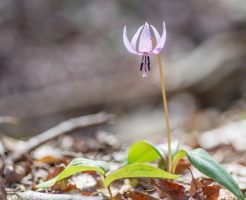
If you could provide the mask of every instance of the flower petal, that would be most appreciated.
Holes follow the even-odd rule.
[[[150,25],[152,29],[155,36],[155,38],[156,42],[155,40],[156,44],[157,44],[160,39],[160,37],[159,33],[153,25]]]
[[[135,48],[134,50],[134,48],[131,44],[127,37],[126,29],[126,25],[123,30],[123,41],[125,46],[129,52],[135,54],[139,54],[136,50]]]
[[[139,52],[146,52],[148,53],[152,51],[152,43],[150,31],[148,23],[146,22],[141,33],[139,41]]]
[[[156,47],[153,49],[152,53],[156,54],[160,53],[160,52],[164,46],[166,39],[166,32],[165,23],[163,20],[163,32],[161,37],[157,43]]]
[[[136,49],[137,40],[138,40],[140,33],[143,27],[143,24],[136,32],[132,38],[131,43],[131,45],[134,46],[132,47]]]

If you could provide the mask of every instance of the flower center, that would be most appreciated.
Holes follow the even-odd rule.
[[[142,57],[141,63],[140,66],[140,71],[142,71],[143,75],[141,76],[146,77],[147,75],[147,71],[150,71],[150,59],[147,53],[144,53]]]

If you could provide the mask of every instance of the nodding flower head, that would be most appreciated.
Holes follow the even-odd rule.
[[[147,71],[150,71],[150,60],[149,55],[155,54],[159,54],[160,52],[163,48],[165,43],[166,37],[166,32],[165,23],[163,20],[163,32],[161,36],[154,26],[150,25],[146,22],[144,25],[140,26],[132,38],[130,42],[127,36],[126,27],[127,26],[124,27],[123,32],[123,41],[125,46],[130,53],[142,56],[142,60],[140,65],[140,69],[143,73],[143,77],[147,77]],[[151,29],[153,33],[152,35],[151,33]]]

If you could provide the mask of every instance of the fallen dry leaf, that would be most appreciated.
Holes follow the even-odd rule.
[[[51,187],[52,191],[58,191],[66,193],[64,192],[70,192],[72,190],[76,190],[76,192],[80,192],[78,188],[77,188],[75,184],[72,184],[67,181],[67,179],[62,179],[64,180],[59,181],[54,185]]]
[[[11,185],[15,183],[19,183],[22,178],[20,175],[20,174],[17,173],[15,168],[11,165],[7,165],[4,169],[4,173],[3,171],[4,176],[3,177],[6,182],[7,185]]]
[[[185,187],[182,185],[177,183],[164,180],[159,179],[155,179],[154,181],[153,179],[153,183],[157,188],[160,193],[160,196],[168,196],[173,200],[188,200],[189,198],[189,197],[185,192]]]
[[[189,193],[190,196],[193,197],[197,191],[197,190],[201,190],[203,186],[203,185],[199,179],[192,179]]]
[[[126,200],[121,193],[117,193],[116,195],[112,197],[112,200]]]
[[[183,158],[181,159],[180,159],[175,170],[175,174],[183,174],[188,168],[189,166],[190,168],[191,164],[188,160],[189,159]]]
[[[53,146],[44,145],[40,147],[33,152],[32,155],[35,161],[41,163],[46,163],[51,164],[62,161],[63,156],[61,150],[57,148],[51,147]]]
[[[129,191],[124,192],[123,196],[126,198],[129,198],[133,200],[157,200],[157,198],[147,193],[142,191],[131,190]]]
[[[206,178],[202,177],[198,179],[201,181],[201,182],[203,186],[208,186],[213,183],[214,183],[214,180],[210,178]]]
[[[213,185],[215,186],[206,186],[202,188],[204,196],[205,196],[207,200],[217,200],[219,195],[219,192],[221,187],[217,185]]]
[[[48,156],[45,156],[41,158],[36,160],[36,162],[40,163],[44,163],[51,164],[56,163],[60,161],[60,158],[59,158],[52,156],[46,155]]]
[[[76,185],[68,183],[68,180],[66,179],[62,179],[64,180],[59,181],[51,187],[51,190],[54,191],[58,191],[65,192],[69,191],[73,189],[76,189]],[[55,169],[49,173],[46,179],[47,180],[49,180],[53,178],[59,174],[65,167],[66,166],[61,165],[56,167],[55,168]]]
[[[219,192],[221,187],[217,185],[215,185],[209,186],[211,185],[208,185],[212,183],[210,179],[192,179],[190,190],[189,192],[190,196],[196,199],[205,200],[217,200],[219,195]]]
[[[64,170],[65,166],[61,165],[57,166],[50,172],[46,178],[46,181],[50,179],[55,177],[56,176],[62,171]]]
[[[85,191],[81,191],[80,194],[84,196],[93,196],[91,195],[95,192]]]

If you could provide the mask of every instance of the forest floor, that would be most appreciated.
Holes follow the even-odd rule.
[[[93,199],[108,199],[109,195],[107,190],[103,186],[102,177],[94,172],[77,173],[68,179],[59,182],[47,190],[39,191],[35,191],[35,186],[41,182],[48,180],[60,173],[69,162],[75,158],[85,158],[95,160],[102,160],[109,163],[110,172],[115,170],[123,166],[127,158],[127,150],[131,144],[120,139],[117,134],[110,133],[107,128],[112,123],[114,123],[114,116],[104,113],[100,113],[92,115],[79,117],[68,120],[26,141],[20,141],[2,134],[0,142],[0,150],[1,154],[0,169],[1,176],[0,185],[0,200],[12,200],[16,199],[23,200],[49,200],[53,199],[60,200]],[[230,192],[199,172],[194,168],[190,166],[188,160],[182,159],[179,163],[176,172],[183,175],[176,181],[143,178],[125,179],[114,182],[111,187],[114,199],[125,200],[123,199],[144,200],[171,199],[175,200],[188,199],[207,199],[212,200],[221,199],[236,199]],[[229,113],[223,113],[220,124],[209,131],[198,134],[191,130],[182,137],[178,137],[181,148],[188,150],[199,147],[205,148],[210,154],[230,172],[238,184],[244,195],[246,191],[246,121],[244,115],[238,107],[234,107]],[[210,117],[202,113],[192,118],[193,124],[189,124],[189,127],[204,123],[204,117]],[[3,122],[16,122],[14,118],[3,118]],[[161,136],[157,136],[154,141],[162,141]],[[152,136],[145,138],[151,140]]]

